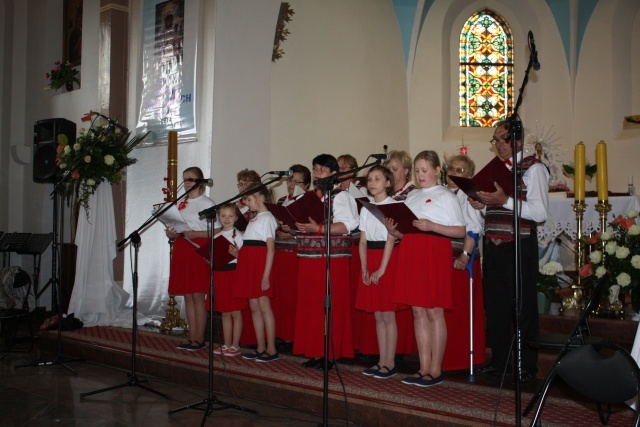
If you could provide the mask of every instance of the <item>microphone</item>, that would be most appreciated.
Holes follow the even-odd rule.
[[[293,172],[292,170],[289,170],[285,171],[270,171],[265,173],[268,174],[272,174],[277,175],[280,177],[286,177],[288,178],[293,176]]]
[[[368,156],[379,160],[387,161],[390,160],[390,156],[391,157],[389,153],[383,153],[379,154],[372,154]]]
[[[129,133],[129,129],[107,116],[97,112],[91,112],[94,114],[106,120],[109,124],[118,128],[123,132],[125,133]]]
[[[206,184],[206,186],[211,187],[213,186],[213,179],[209,178],[210,179],[201,178],[203,179],[197,178],[188,178],[184,180],[187,182],[193,182],[198,185],[201,184]]]
[[[540,70],[540,64],[538,60],[538,53],[536,48],[535,43],[534,37],[532,31],[529,31],[528,34],[529,43],[530,51],[532,58],[533,65],[533,69],[537,71]]]

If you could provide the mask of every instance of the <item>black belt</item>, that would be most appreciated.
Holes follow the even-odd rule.
[[[385,245],[386,245],[386,241],[367,241],[367,249],[384,249]]]
[[[243,246],[266,246],[266,242],[265,241],[257,240],[244,240],[243,242]]]

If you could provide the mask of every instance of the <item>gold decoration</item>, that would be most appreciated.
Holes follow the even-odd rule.
[[[280,47],[281,42],[285,41],[290,34],[289,30],[285,28],[286,23],[290,22],[292,16],[294,12],[291,8],[288,2],[281,3],[275,32],[272,56],[272,61],[274,62],[279,59],[284,55],[284,51]]]
[[[585,244],[582,240],[583,217],[586,207],[584,200],[580,201],[576,200],[573,205],[573,209],[576,214],[576,230],[575,253],[575,261],[576,269],[578,272],[582,268],[584,261]],[[583,300],[584,292],[584,287],[581,276],[578,274],[575,283],[570,287],[573,291],[572,296],[563,298],[561,310],[564,313],[569,310],[582,310],[585,304]]]

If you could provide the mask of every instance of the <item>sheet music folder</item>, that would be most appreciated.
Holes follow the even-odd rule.
[[[408,206],[404,203],[400,202],[376,205],[366,201],[361,200],[357,200],[362,206],[370,212],[380,221],[384,223],[384,218],[391,218],[397,225],[397,230],[403,234],[428,234],[443,237],[442,235],[433,232],[420,230],[412,225],[413,221],[418,219]]]
[[[298,222],[288,209],[288,208],[280,205],[269,203],[264,204],[277,220],[288,226],[293,230],[297,230],[295,223]]]
[[[213,265],[214,270],[222,270],[227,264],[235,259],[235,257],[229,253],[229,248],[232,244],[228,239],[221,235],[213,239],[214,257],[213,255],[214,267]],[[206,262],[209,262],[209,244],[208,242],[195,251],[204,258]]]
[[[494,181],[498,183],[503,189],[506,195],[513,194],[513,176],[511,172],[498,157],[494,157],[494,159],[490,162],[479,172],[472,178],[468,178],[453,176],[448,176],[466,195],[474,200],[481,202],[477,194],[480,191],[492,193],[496,191]]]

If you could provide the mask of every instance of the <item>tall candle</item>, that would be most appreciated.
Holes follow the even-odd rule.
[[[580,202],[585,201],[585,145],[581,142],[575,145],[574,161],[575,165],[574,178],[574,195],[575,201]]]
[[[167,175],[167,201],[174,201],[177,197],[177,185],[176,185],[178,177],[177,169],[178,163],[178,151],[177,147],[178,139],[178,135],[177,131],[168,131],[168,159],[167,168],[168,166]]]
[[[608,200],[608,181],[607,160],[606,145],[604,141],[600,141],[596,146],[596,153],[597,175],[597,190],[598,200]]]

